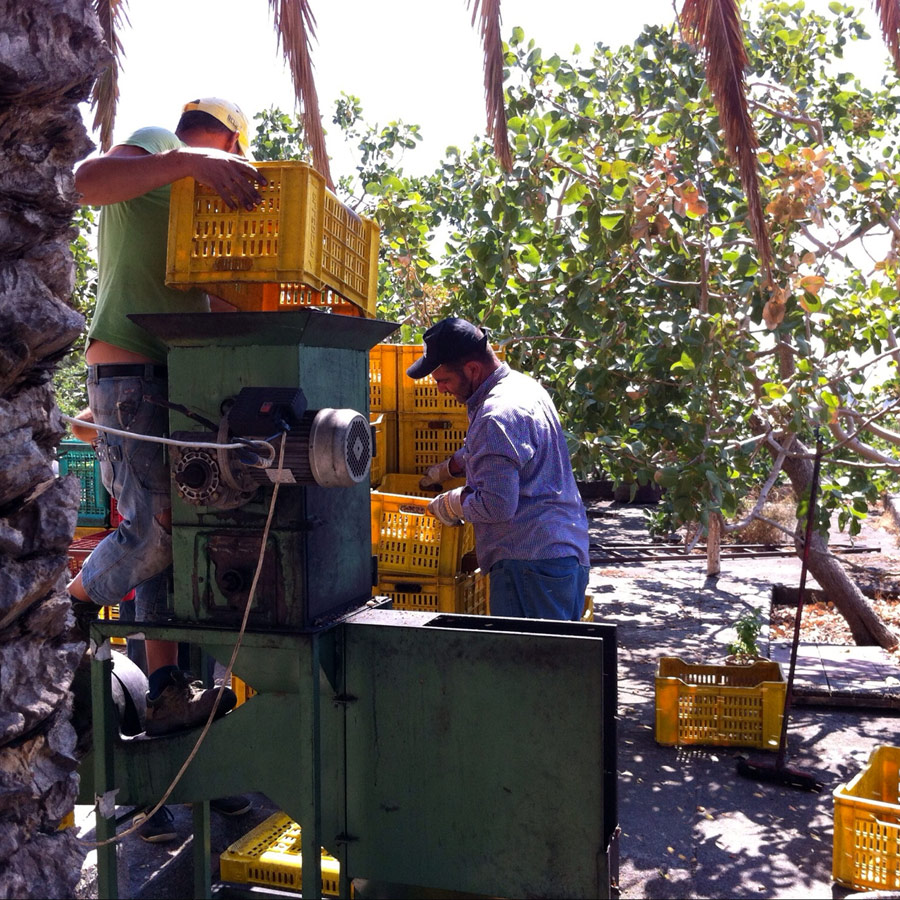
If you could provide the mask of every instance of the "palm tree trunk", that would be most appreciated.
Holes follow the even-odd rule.
[[[0,898],[72,897],[84,853],[71,830],[56,831],[58,823],[73,807],[78,790],[69,686],[85,645],[70,639],[71,616],[65,592],[66,552],[74,531],[80,488],[76,478],[56,479],[51,466],[54,452],[64,431],[49,382],[56,364],[83,328],[83,319],[69,305],[73,276],[69,226],[77,206],[71,169],[91,149],[77,104],[86,98],[99,63],[106,57],[91,0],[0,0],[3,39],[0,43],[0,438],[4,460],[0,473],[0,835]]]

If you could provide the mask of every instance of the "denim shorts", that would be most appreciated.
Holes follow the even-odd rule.
[[[164,616],[166,607],[166,575],[172,561],[172,537],[155,517],[171,507],[169,467],[165,445],[99,432],[93,444],[99,460],[103,484],[116,501],[121,521],[115,531],[99,543],[82,567],[82,583],[92,601],[100,605],[116,605],[134,588],[136,595],[136,614],[139,621],[157,621]],[[167,399],[167,381],[157,377],[96,377],[95,367],[89,367],[87,387],[90,407],[96,423],[141,434],[164,436],[168,430],[168,409],[151,401]]]
[[[577,557],[570,557],[530,560],[500,560],[490,568],[490,615],[526,618],[536,618],[579,621],[584,611],[585,593],[589,578],[589,568],[579,563]]]

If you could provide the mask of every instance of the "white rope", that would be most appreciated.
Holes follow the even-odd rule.
[[[230,659],[217,690],[215,700],[204,726],[188,756],[159,800],[139,822],[103,841],[90,841],[79,838],[79,843],[86,846],[97,848],[120,842],[127,836],[138,830],[144,823],[162,808],[196,756],[213,723],[227,683],[231,678],[234,665],[244,637],[264,562],[266,548],[281,481],[276,479],[274,486],[267,517],[262,534],[260,549],[244,612]],[[281,440],[277,471],[282,471],[286,444],[286,432],[280,434]]]
[[[141,434],[98,424],[66,415],[61,413],[60,417],[64,421],[71,424],[132,439],[183,447],[217,450],[253,449],[266,451],[270,460],[275,458],[275,449],[271,443],[261,440],[256,440],[238,443],[224,444],[205,442],[190,442],[171,439],[158,436]]]

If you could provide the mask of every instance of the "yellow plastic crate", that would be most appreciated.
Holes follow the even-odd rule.
[[[317,291],[302,283],[267,283],[231,282],[216,285],[208,290],[243,311],[287,311],[314,306],[321,311],[345,315],[361,316],[364,312],[358,307],[330,289]]]
[[[119,621],[119,604],[101,607],[97,618],[112,621]],[[111,644],[118,646],[127,646],[127,642],[126,638],[113,636],[109,638]],[[133,602],[133,600],[128,602]]]
[[[676,657],[662,657],[659,662],[655,685],[656,709],[656,741],[663,745],[690,745],[743,746],[775,750],[779,744],[786,686],[780,666],[777,662],[760,661],[749,665],[703,665],[689,664]]]
[[[490,580],[489,573],[483,571],[479,568],[474,572],[473,579],[473,590],[474,594],[473,603],[474,610],[477,614],[490,615]]]
[[[383,493],[403,494],[409,496],[418,496],[432,499],[441,491],[422,489],[419,484],[421,476],[417,474],[389,472],[381,480],[379,489]],[[457,487],[466,486],[465,477],[448,479],[440,488],[444,491]]]
[[[419,580],[414,576],[394,575],[382,579],[373,591],[373,596],[386,596],[393,599],[393,609],[432,612],[471,614],[487,614],[483,604],[479,609],[475,586],[475,578],[471,575],[461,575],[429,581]]]
[[[834,789],[833,877],[838,883],[863,891],[895,891],[900,889],[900,747],[883,745],[873,750],[866,768],[846,784]]]
[[[412,379],[406,373],[407,368],[421,356],[423,349],[421,344],[415,345],[400,345],[397,357],[398,411],[405,414],[442,414],[461,415],[465,418],[465,405],[458,402],[452,395],[439,393],[436,383],[431,375],[421,379]],[[505,350],[497,345],[493,345],[496,354],[500,359],[505,359]]]
[[[171,188],[166,284],[173,287],[202,287],[243,309],[288,308],[296,304],[273,298],[287,291],[316,305],[341,306],[345,300],[374,317],[377,292],[378,225],[356,214],[326,189],[324,177],[306,163],[295,161],[254,163],[269,181],[259,189],[264,201],[253,210],[229,209],[216,192],[189,178],[176,181]],[[269,291],[264,308],[261,289],[229,291],[229,284],[277,285]],[[330,294],[337,294],[344,301],[324,302]],[[311,290],[305,296],[298,286]]]
[[[397,413],[370,413],[369,417],[371,426],[374,432],[374,455],[372,459],[370,470],[370,486],[375,487],[379,486],[390,471],[397,467]]]
[[[398,413],[398,472],[409,474],[424,474],[428,467],[446,460],[463,445],[468,427],[468,421],[465,411],[451,416],[441,416]]]
[[[443,525],[427,511],[428,498],[371,491],[371,524],[373,552],[378,554],[378,573],[396,573],[420,579],[433,579],[451,577],[460,573],[462,557],[474,548],[474,533],[470,523],[453,527]]]
[[[242,883],[252,883],[299,891],[302,885],[302,847],[300,826],[283,813],[275,813],[228,847],[220,856],[220,880]],[[322,880],[322,893],[327,896],[338,896],[340,867],[336,859],[322,849],[321,854]],[[307,895],[312,896],[317,893],[313,890],[307,890]]]
[[[232,675],[231,682],[231,688],[237,698],[236,707],[241,705],[258,692],[241,679]]]
[[[381,343],[375,346],[369,352],[370,412],[396,412],[398,403],[397,386],[397,356],[401,345]]]
[[[594,622],[594,609],[593,596],[589,593],[585,595],[585,603],[581,621],[586,622]]]

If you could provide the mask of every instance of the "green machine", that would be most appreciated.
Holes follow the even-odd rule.
[[[172,448],[174,580],[170,622],[164,624],[97,622],[91,635],[99,646],[92,663],[93,769],[82,774],[98,801],[97,839],[114,838],[116,805],[152,805],[176,782],[167,802],[194,804],[195,897],[210,896],[209,799],[241,792],[262,792],[302,827],[304,847],[324,847],[341,862],[340,895],[372,896],[452,892],[501,897],[608,897],[616,876],[616,643],[612,625],[398,611],[370,594],[377,575],[372,556],[368,472],[372,449],[368,417],[368,351],[395,328],[392,324],[307,310],[292,312],[134,317],[168,344],[172,437],[188,445]],[[233,672],[258,692],[211,726],[201,743],[197,731],[151,739],[119,735],[111,709],[111,657],[105,638],[133,634],[191,643],[225,665],[241,640]],[[97,852],[100,897],[118,897],[115,846],[109,842]],[[321,896],[321,862],[318,852],[303,859],[303,896]],[[251,887],[219,884],[216,895],[253,894]],[[239,630],[257,568],[259,573],[245,632]],[[270,523],[265,549],[261,541],[267,519]]]

